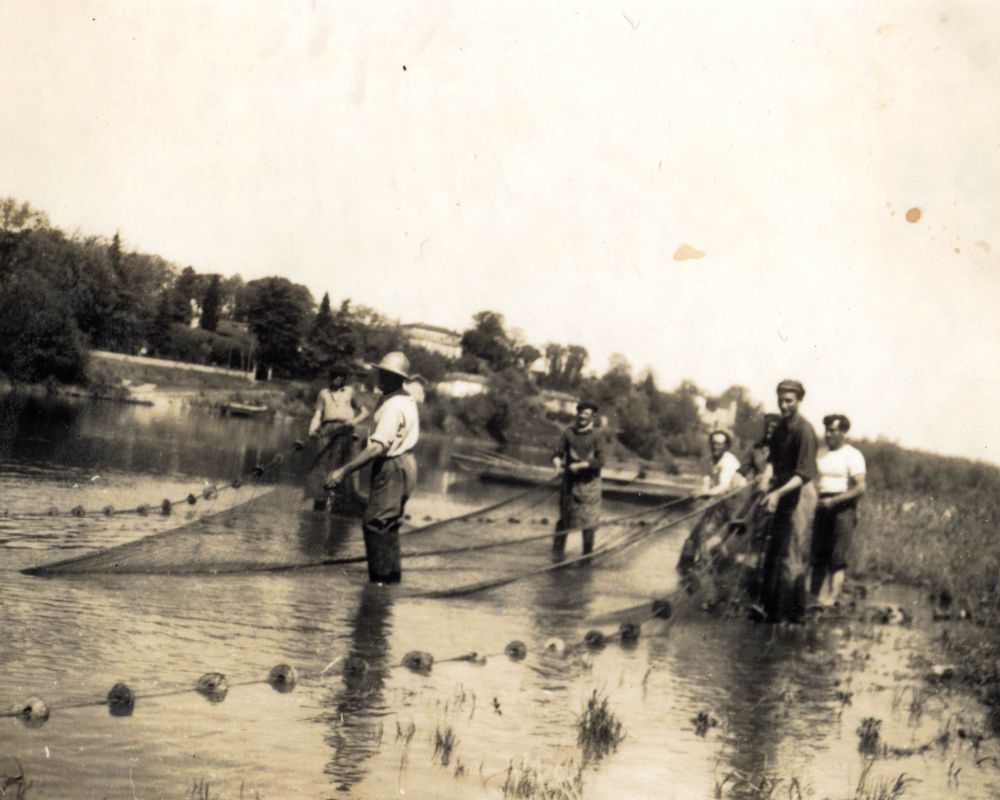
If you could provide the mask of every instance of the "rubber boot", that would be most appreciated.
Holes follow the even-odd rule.
[[[401,551],[399,537],[400,520],[396,518],[391,520],[376,520],[363,524],[363,533],[369,572],[369,582],[374,583],[399,583],[401,579]]]
[[[595,539],[595,529],[584,529],[582,532],[582,551],[584,555],[588,555],[593,552]]]
[[[553,538],[552,557],[553,562],[558,562],[563,560],[564,556],[567,537],[566,534],[557,532]]]

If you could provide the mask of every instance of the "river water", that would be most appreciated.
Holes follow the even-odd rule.
[[[71,517],[67,509],[132,508],[200,492],[266,461],[302,434],[303,421],[223,419],[207,410],[7,397],[0,402],[0,573],[0,708],[38,694],[54,709],[41,728],[0,717],[0,765],[21,764],[29,798],[179,798],[504,797],[504,782],[532,775],[539,786],[569,779],[573,789],[547,796],[596,798],[877,797],[877,789],[905,775],[902,797],[1000,797],[997,742],[976,736],[984,727],[982,709],[955,689],[923,680],[939,652],[918,593],[896,593],[882,600],[908,604],[919,622],[910,626],[828,622],[788,630],[715,617],[692,607],[668,621],[648,620],[633,647],[612,644],[598,651],[545,652],[553,639],[576,643],[592,628],[614,633],[619,611],[676,588],[674,567],[686,527],[677,527],[620,557],[533,577],[480,594],[443,601],[367,585],[357,566],[171,575],[85,574],[39,578],[19,570],[195,524],[208,514],[217,528],[257,529],[264,561],[284,547],[320,559],[361,539],[356,523],[315,511],[288,485],[248,485],[170,514]],[[483,484],[449,468],[456,442],[427,437],[420,451],[421,483],[408,508],[415,526],[502,500],[519,490]],[[581,767],[576,723],[594,691],[606,698],[625,735],[616,752]],[[504,558],[519,558],[521,567],[545,564],[547,542],[482,556],[481,577],[493,575]],[[154,696],[188,686],[209,670],[227,674],[231,687],[224,701],[212,703],[192,691]],[[140,695],[132,716],[111,716],[106,706],[89,705],[121,680]],[[301,680],[292,693],[278,693],[260,679],[279,663],[295,665]],[[858,729],[866,718],[880,720],[880,756],[859,753]],[[405,652],[428,650],[438,661],[428,675],[398,667]],[[548,499],[515,525],[542,534],[555,509]],[[441,587],[464,581],[444,564],[413,576]],[[514,638],[528,645],[523,662],[499,655]],[[363,658],[367,672],[344,676],[345,657]],[[446,660],[471,651],[489,655],[485,663]],[[628,505],[608,505],[607,513],[627,513]],[[58,516],[23,516],[55,508]]]

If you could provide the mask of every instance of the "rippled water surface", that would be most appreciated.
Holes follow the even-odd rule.
[[[361,552],[357,522],[312,511],[300,496],[295,463],[284,464],[280,479],[244,485],[164,516],[156,512],[163,498],[182,498],[227,481],[287,450],[305,423],[222,418],[206,411],[6,398],[0,402],[0,552],[0,707],[39,694],[54,708],[50,720],[38,729],[0,718],[0,764],[21,763],[31,798],[185,798],[202,781],[219,797],[502,797],[504,783],[531,769],[550,784],[575,773],[580,761],[576,721],[594,690],[606,697],[626,736],[615,753],[585,767],[574,791],[587,798],[819,797],[854,798],[867,762],[858,750],[858,729],[865,717],[881,720],[881,741],[894,749],[870,763],[865,787],[909,776],[904,797],[988,797],[1000,795],[996,742],[957,736],[983,729],[982,709],[948,688],[930,691],[921,679],[935,650],[928,627],[863,626],[846,622],[783,630],[717,618],[683,605],[672,621],[647,620],[635,646],[545,653],[549,640],[577,643],[590,628],[616,632],[621,610],[672,590],[683,525],[606,560],[521,580],[488,592],[444,600],[413,596],[416,589],[437,589],[546,565],[548,544],[544,539],[462,558],[415,559],[404,564],[403,587],[369,587],[360,564],[302,566]],[[20,573],[22,569],[87,553],[172,530],[190,561],[253,567],[215,574],[81,574],[41,578]],[[502,500],[520,490],[483,484],[449,468],[453,442],[428,438],[420,449],[421,484],[409,508],[413,528]],[[527,538],[545,533],[555,514],[554,500],[535,495],[531,507],[434,539],[453,548],[488,529]],[[132,716],[114,717],[97,702],[120,680],[140,695]],[[223,702],[213,703],[186,688],[209,670],[225,673],[232,687]],[[279,662],[294,665],[301,679],[293,693],[277,693],[261,680]],[[405,652],[427,650],[437,661],[428,675],[399,667]],[[69,516],[70,508],[126,510],[147,502],[154,513]],[[529,647],[524,661],[509,661],[501,652],[515,638]],[[368,669],[345,676],[342,663],[354,656]],[[484,663],[447,659],[471,652],[488,655]],[[628,514],[634,507],[608,504],[607,514]]]

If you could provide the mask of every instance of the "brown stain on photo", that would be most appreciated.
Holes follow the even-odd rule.
[[[697,249],[685,243],[679,246],[672,256],[675,261],[680,261],[694,259],[699,259],[705,257],[705,252]]]
[[[908,209],[905,216],[907,221],[912,224],[918,222],[922,216],[922,212],[920,208],[916,207],[912,207]]]
[[[991,245],[988,241],[982,240],[976,241],[976,246],[981,248],[985,253],[990,253],[992,249]]]

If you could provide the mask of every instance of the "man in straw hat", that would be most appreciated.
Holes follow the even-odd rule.
[[[324,510],[328,506],[329,496],[324,487],[326,477],[333,469],[346,463],[355,452],[355,426],[369,416],[369,412],[355,400],[351,380],[358,372],[358,367],[341,362],[330,368],[328,385],[319,391],[314,414],[308,428],[308,436],[316,442],[316,454],[315,461],[306,479],[306,497],[313,499],[314,510]]]
[[[376,365],[370,365],[376,370],[378,387],[382,395],[374,410],[374,427],[366,447],[360,454],[329,474],[326,487],[331,490],[341,484],[345,477],[367,464],[372,462],[369,500],[363,518],[363,530],[370,581],[374,583],[398,583],[401,579],[401,558],[399,532],[406,503],[415,486],[417,475],[417,464],[413,450],[419,438],[419,421],[416,401],[404,390],[404,383],[414,379],[409,373],[409,361],[402,352],[390,352]]]
[[[593,550],[596,530],[600,520],[601,496],[601,470],[604,463],[601,439],[595,430],[595,417],[598,407],[593,402],[583,401],[577,404],[576,420],[563,433],[553,454],[552,462],[557,475],[562,475],[560,495],[560,517],[557,523],[553,544],[553,560],[558,561],[563,559],[568,530],[582,530],[582,553],[587,556]]]
[[[798,380],[783,380],[776,388],[778,406],[781,417],[770,439],[769,460],[773,470],[769,490],[761,500],[762,507],[772,516],[769,535],[765,544],[761,592],[765,611],[770,621],[802,621],[806,608],[806,573],[808,566],[812,526],[817,500],[814,482],[817,475],[817,438],[812,426],[798,411],[805,394],[804,386]]]

